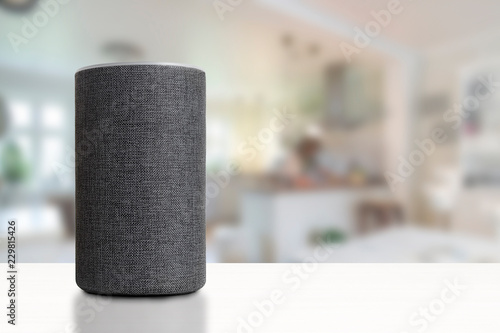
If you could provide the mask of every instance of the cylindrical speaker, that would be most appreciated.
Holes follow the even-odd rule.
[[[111,295],[164,295],[194,292],[204,285],[206,277],[205,238],[205,74],[202,70],[184,65],[157,63],[122,63],[92,66],[80,69],[75,75],[76,105],[75,125],[76,205],[76,282],[81,289],[91,293]]]

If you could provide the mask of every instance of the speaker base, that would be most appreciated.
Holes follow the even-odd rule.
[[[80,289],[89,294],[104,296],[135,297],[141,297],[164,296],[174,296],[191,294],[196,292],[205,286],[206,280],[201,285],[196,287],[195,289],[191,289],[184,291],[172,293],[170,292],[154,292],[138,293],[130,292],[108,291],[104,291],[90,288],[82,287],[76,280],[76,283]]]

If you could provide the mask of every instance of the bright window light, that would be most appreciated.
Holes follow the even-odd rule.
[[[58,106],[54,105],[47,105],[42,108],[42,126],[45,128],[55,129],[59,129],[63,127],[64,123],[64,112],[62,108]]]
[[[32,123],[32,110],[29,104],[24,102],[14,102],[9,105],[9,111],[12,124],[13,128],[21,128],[30,126]]]
[[[58,163],[64,163],[64,148],[62,140],[55,138],[48,138],[42,140],[42,161],[41,165],[42,169],[42,176],[47,177],[54,175],[53,165],[57,162]]]

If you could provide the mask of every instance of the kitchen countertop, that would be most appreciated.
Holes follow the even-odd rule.
[[[488,239],[434,229],[418,227],[408,225],[399,227],[394,227],[363,237],[354,238],[344,244],[332,245],[332,251],[329,257],[325,262],[336,263],[464,263],[500,263],[500,243],[494,239]],[[308,254],[302,253],[299,259],[304,257]]]
[[[194,294],[166,297],[109,297],[86,294],[77,287],[74,281],[74,264],[18,264],[17,326],[6,324],[7,281],[4,277],[0,283],[2,312],[1,332],[94,332],[177,332],[181,333],[198,332],[302,332],[380,332],[389,333],[414,332],[426,325],[426,332],[500,332],[500,264],[261,264],[207,264],[207,283],[204,288]],[[431,314],[427,320],[416,312],[430,308]],[[6,274],[7,266],[3,263],[3,268]],[[446,296],[446,303],[440,299]]]

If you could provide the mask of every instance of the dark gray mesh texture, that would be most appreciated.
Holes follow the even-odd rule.
[[[76,135],[75,139],[76,161],[76,282],[86,292],[102,294],[140,295],[177,294],[192,292],[202,287],[206,278],[205,261],[205,73],[197,69],[171,65],[147,65],[141,64],[91,68],[76,73]]]

